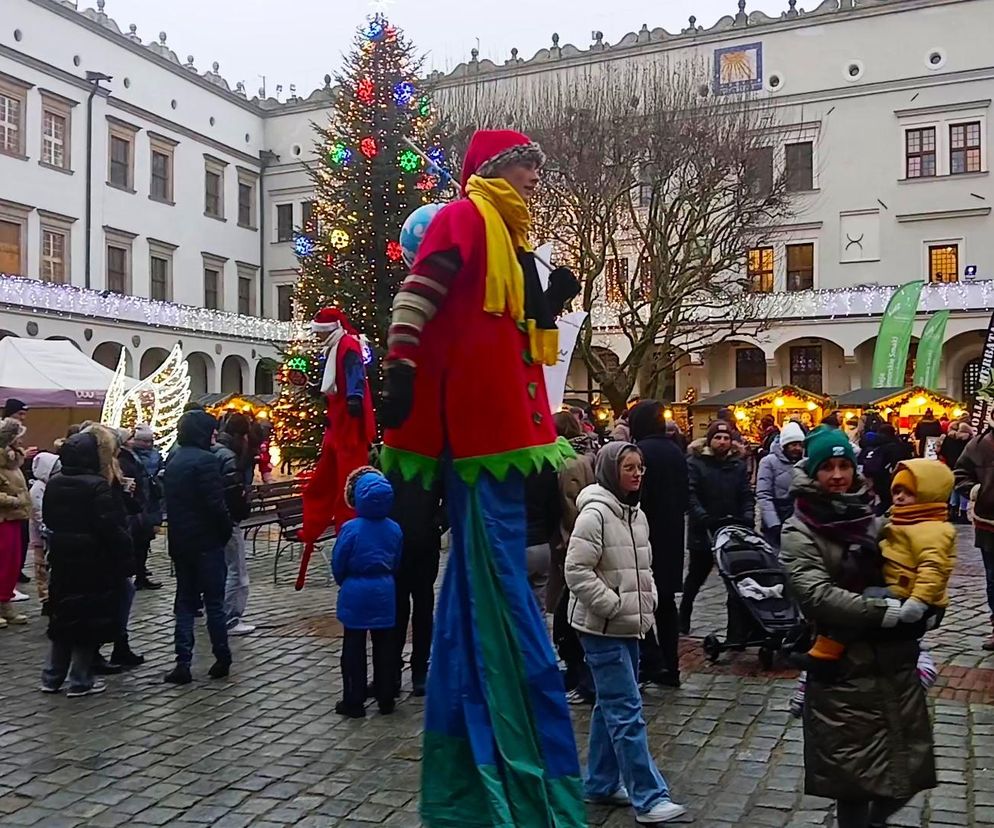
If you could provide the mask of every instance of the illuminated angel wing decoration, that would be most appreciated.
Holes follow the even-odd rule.
[[[190,382],[187,364],[183,357],[181,347],[177,344],[167,358],[155,372],[129,389],[125,385],[125,366],[123,353],[113,380],[108,390],[101,419],[103,423],[110,426],[131,428],[140,423],[148,423],[155,434],[155,445],[165,453],[175,440],[177,423],[190,396]]]

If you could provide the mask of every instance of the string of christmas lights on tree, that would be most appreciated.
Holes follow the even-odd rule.
[[[420,65],[403,33],[378,13],[357,31],[354,47],[337,79],[338,93],[328,127],[317,128],[317,162],[312,172],[316,198],[309,222],[294,235],[293,246],[299,261],[299,276],[293,295],[294,317],[306,324],[322,307],[340,307],[355,327],[368,338],[377,365],[383,361],[393,299],[407,273],[399,238],[403,222],[417,206],[441,199],[440,189],[449,183],[444,145],[431,126],[434,116],[430,96],[421,89],[417,73]],[[324,427],[323,401],[308,394],[307,385],[319,380],[322,372],[320,344],[315,338],[299,337],[291,343],[277,378],[282,388],[271,415],[280,447],[297,447],[298,456],[308,455],[304,448],[319,446]],[[374,368],[369,377],[375,395],[380,384]]]

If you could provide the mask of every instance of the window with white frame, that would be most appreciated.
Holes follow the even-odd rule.
[[[71,111],[76,102],[45,90],[41,90],[42,108],[42,127],[41,164],[61,170],[70,170],[71,128]]]
[[[909,181],[984,173],[988,170],[986,141],[987,129],[987,113],[990,107],[990,100],[982,100],[895,111],[900,127],[903,179]]]
[[[175,148],[178,142],[166,136],[153,133],[149,133],[150,159],[150,184],[149,197],[153,200],[172,205],[174,201],[174,160]]]
[[[77,219],[45,210],[39,210],[41,243],[39,275],[42,281],[61,284],[71,283],[70,272],[71,226]]]
[[[205,215],[223,220],[225,215],[224,202],[224,175],[227,162],[212,156],[205,154]]]
[[[108,184],[118,189],[134,192],[135,135],[139,131],[138,127],[115,118],[108,116]]]
[[[219,256],[203,253],[203,262],[204,307],[208,309],[219,310],[224,309],[224,293],[223,288],[225,267],[229,259]]]
[[[106,281],[106,290],[110,292],[130,295],[132,291],[132,247],[136,234],[104,226],[106,245],[105,251],[106,269],[105,277]]]
[[[24,132],[24,116],[29,85],[5,75],[0,77],[0,153],[21,157],[25,155]]]
[[[255,171],[240,166],[237,167],[238,187],[238,226],[255,229],[256,223],[256,198],[258,175]]]
[[[173,255],[176,245],[153,239],[149,239],[149,298],[158,301],[171,301],[173,293],[173,280],[172,276],[173,264]]]

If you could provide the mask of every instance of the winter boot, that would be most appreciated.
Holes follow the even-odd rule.
[[[170,684],[183,685],[191,683],[192,677],[189,664],[177,663],[173,670],[168,673],[164,676],[163,681]]]
[[[994,651],[994,630],[992,633],[989,639],[982,644],[982,649],[985,651]],[[994,616],[991,617],[992,629],[993,631],[994,629]]]
[[[218,679],[228,677],[230,673],[231,661],[230,659],[217,659],[208,672],[208,676],[212,679]]]
[[[124,641],[115,644],[110,660],[110,664],[126,669],[132,668],[144,664],[144,656],[134,653],[131,649],[128,643]]]
[[[10,625],[23,625],[28,623],[28,617],[15,611],[11,603],[0,603],[0,617]]]

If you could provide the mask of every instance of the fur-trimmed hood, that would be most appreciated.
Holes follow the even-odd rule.
[[[0,420],[0,451],[2,455],[0,459],[0,465],[4,468],[19,468],[24,460],[23,452],[18,448],[14,446],[15,441],[26,432],[25,426],[17,418],[9,417]]]
[[[706,438],[700,438],[690,443],[688,447],[688,455],[718,459],[709,445]],[[730,450],[726,456],[726,459],[740,459],[744,457],[744,451],[741,445],[733,440]]]
[[[84,430],[84,433],[92,434],[96,440],[100,465],[99,466],[99,473],[111,484],[122,481],[122,474],[116,456],[120,446],[120,439],[116,430],[100,424],[93,424]]]

